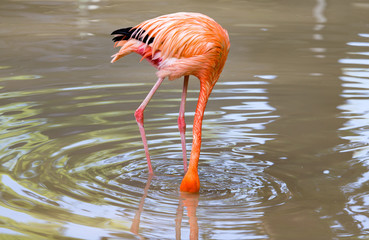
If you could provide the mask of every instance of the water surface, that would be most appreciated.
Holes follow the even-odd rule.
[[[285,239],[367,239],[369,235],[369,56],[368,3],[359,0],[330,2],[325,0],[309,1],[134,1],[93,0],[75,1],[18,1],[4,0],[0,8],[1,61],[0,66],[0,233],[1,239]],[[231,49],[225,69],[210,98],[203,126],[203,141],[199,169],[202,187],[198,196],[179,193],[179,185],[183,176],[182,155],[177,123],[182,81],[164,82],[145,112],[145,124],[155,176],[148,176],[144,150],[133,114],[155,82],[155,70],[146,62],[138,63],[141,57],[132,55],[110,65],[110,56],[115,52],[109,33],[118,28],[132,26],[146,19],[177,11],[202,12],[217,20],[230,33]],[[187,149],[191,148],[191,127],[198,94],[199,81],[191,76],[186,111],[187,131]]]

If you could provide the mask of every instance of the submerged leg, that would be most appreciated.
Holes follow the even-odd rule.
[[[186,97],[187,93],[188,83],[189,77],[188,75],[184,77],[183,91],[182,94],[180,108],[179,112],[178,123],[178,127],[180,132],[182,148],[183,158],[184,171],[186,172],[187,170],[187,161],[186,142],[185,135],[186,129],[186,125],[184,116],[185,110]]]
[[[144,121],[143,111],[144,113],[145,108],[161,84],[163,82],[164,78],[159,78],[144,100],[135,112],[135,116],[137,124],[138,124],[143,143],[147,160],[149,172],[151,174],[153,174],[149,152],[145,133],[143,119]]]

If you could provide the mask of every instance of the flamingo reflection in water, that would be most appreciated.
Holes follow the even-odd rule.
[[[196,212],[199,200],[199,194],[185,193],[187,192],[181,192],[177,210],[176,213],[175,225],[176,239],[181,239],[181,227],[183,215],[184,207],[188,208],[187,209],[187,215],[189,219],[190,231],[190,238],[188,239],[194,240],[198,239],[199,230]],[[153,175],[149,174],[144,190],[143,196],[142,196],[137,210],[131,226],[130,231],[134,234],[138,236],[142,239],[146,239],[139,234],[139,228],[141,215],[143,211],[145,200],[148,194],[149,187],[150,187]]]

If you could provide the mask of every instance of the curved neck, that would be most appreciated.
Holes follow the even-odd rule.
[[[189,166],[188,170],[197,172],[199,158],[200,156],[201,143],[202,123],[207,102],[212,90],[214,85],[210,82],[206,81],[201,81],[200,79],[200,91],[197,105],[194,118],[193,127],[193,140],[191,153],[190,158]]]

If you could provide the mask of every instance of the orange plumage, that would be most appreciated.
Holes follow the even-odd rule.
[[[143,111],[157,89],[166,76],[170,81],[185,76],[180,115],[178,120],[181,136],[184,136],[185,123],[184,122],[184,103],[186,96],[188,76],[193,75],[200,79],[200,91],[199,98],[195,114],[193,129],[193,142],[189,167],[180,187],[181,191],[192,192],[198,192],[200,188],[200,183],[197,170],[201,144],[201,129],[203,116],[207,101],[214,85],[218,79],[225,63],[229,50],[230,45],[227,31],[209,17],[199,13],[175,13],[162,16],[145,21],[132,28],[121,29],[111,33],[118,36],[114,37],[115,46],[121,47],[118,53],[113,55],[112,63],[116,61],[120,58],[134,52],[140,54],[142,58],[147,60],[158,69],[157,74],[159,79],[144,101],[136,111],[135,115],[140,131],[144,145],[150,173],[153,173],[151,166],[143,124]],[[186,169],[186,152],[185,145],[182,137],[182,145],[184,156],[184,163]]]

